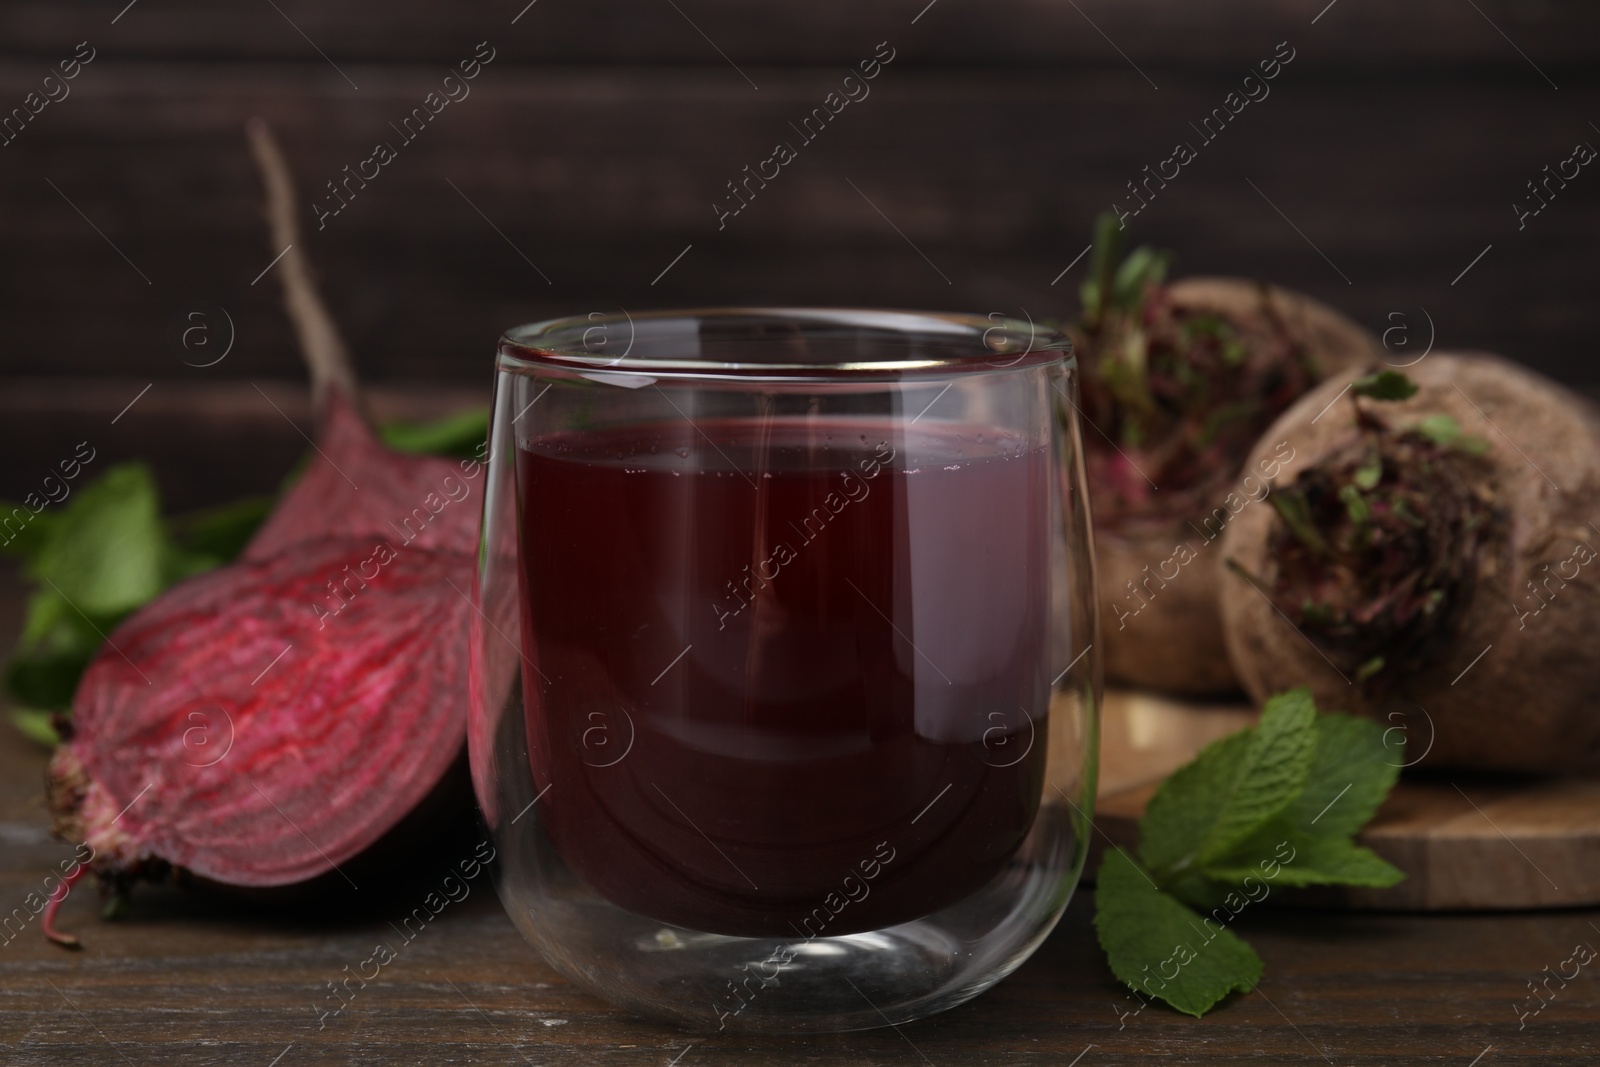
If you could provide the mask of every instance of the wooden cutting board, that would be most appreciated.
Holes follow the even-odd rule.
[[[1482,910],[1561,907],[1600,904],[1600,780],[1408,771],[1358,840],[1407,873],[1407,880],[1388,890],[1306,890],[1297,895],[1302,902],[1365,909],[1422,910]],[[1108,840],[1126,848],[1137,843],[1137,820],[1160,782],[1210,742],[1255,722],[1255,712],[1245,704],[1203,704],[1178,701],[1148,694],[1112,690],[1104,704],[1096,838],[1089,869],[1093,871]]]

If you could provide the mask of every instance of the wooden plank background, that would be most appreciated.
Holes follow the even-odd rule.
[[[1439,345],[1495,348],[1572,383],[1591,383],[1600,176],[1584,171],[1520,232],[1511,202],[1582,139],[1600,145],[1600,9],[1576,2],[1241,0],[1202,5],[1169,0],[844,3],[606,2],[322,3],[28,0],[0,9],[0,109],[13,107],[83,40],[96,57],[0,154],[0,375],[132,385],[299,378],[272,278],[252,284],[271,258],[241,124],[256,113],[276,123],[307,193],[356,163],[485,39],[497,58],[342,214],[305,238],[368,378],[486,384],[493,338],[510,324],[569,312],[703,303],[847,303],[1071,314],[1082,262],[1052,284],[1084,247],[1093,215],[1126,195],[1125,184],[1188,139],[1200,153],[1133,223],[1134,237],[1174,249],[1180,271],[1260,274],[1332,301],[1375,329],[1407,321],[1418,344],[1431,317]],[[748,208],[719,232],[713,206],[745,165],[756,162],[883,40],[896,58]],[[1212,145],[1190,129],[1283,40],[1296,58]],[[228,358],[206,369],[174,343],[174,325],[196,300],[226,309],[237,337]],[[4,442],[17,460],[49,462],[27,439]]]

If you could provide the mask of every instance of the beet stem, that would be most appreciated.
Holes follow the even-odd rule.
[[[310,263],[302,249],[297,219],[297,208],[292,175],[268,124],[259,117],[250,119],[245,126],[253,154],[260,169],[267,194],[266,214],[271,228],[274,250],[280,257],[278,265],[287,311],[299,340],[301,351],[310,371],[313,405],[319,416],[326,411],[329,389],[338,389],[350,403],[360,409],[357,382],[349,352],[332,317],[318,291]]]

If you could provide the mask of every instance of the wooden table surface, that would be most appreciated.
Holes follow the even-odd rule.
[[[761,1064],[1134,1064],[1160,1057],[1175,1064],[1554,1064],[1583,1064],[1600,1060],[1600,976],[1586,969],[1520,1026],[1513,1004],[1529,1001],[1528,983],[1554,973],[1578,943],[1600,944],[1600,911],[1414,916],[1261,909],[1238,923],[1267,965],[1263,985],[1199,1021],[1156,1007],[1122,1017],[1136,1006],[1115,983],[1093,938],[1089,895],[1081,892],[1052,937],[1013,977],[967,1006],[908,1026],[838,1035],[772,1038],[688,1034],[628,1016],[569,984],[523,943],[485,883],[450,907],[338,1016],[319,1024],[329,983],[360,963],[426,889],[362,890],[368,899],[341,910],[266,914],[248,904],[167,888],[141,887],[126,918],[109,924],[96,918],[99,904],[86,882],[63,906],[63,925],[83,936],[81,952],[45,943],[34,924],[0,948],[0,1044],[11,1067],[51,1064],[233,1064],[269,1067],[344,1064],[666,1065]],[[0,730],[0,914],[19,906],[71,850],[48,836],[41,784],[46,754],[6,727]],[[0,640],[9,648],[19,618],[18,580],[0,571]],[[416,874],[423,884],[449,857],[420,857]]]

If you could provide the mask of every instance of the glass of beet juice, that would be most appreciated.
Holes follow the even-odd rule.
[[[1099,683],[1093,567],[1069,342],[1052,332],[996,316],[826,309],[719,309],[562,319],[515,328],[500,341],[472,656],[474,705],[470,734],[474,784],[496,848],[498,889],[513,920],[557,970],[623,1007],[698,1030],[847,1030],[907,1021],[969,1000],[1021,965],[1061,916],[1083,865],[1095,776]]]

